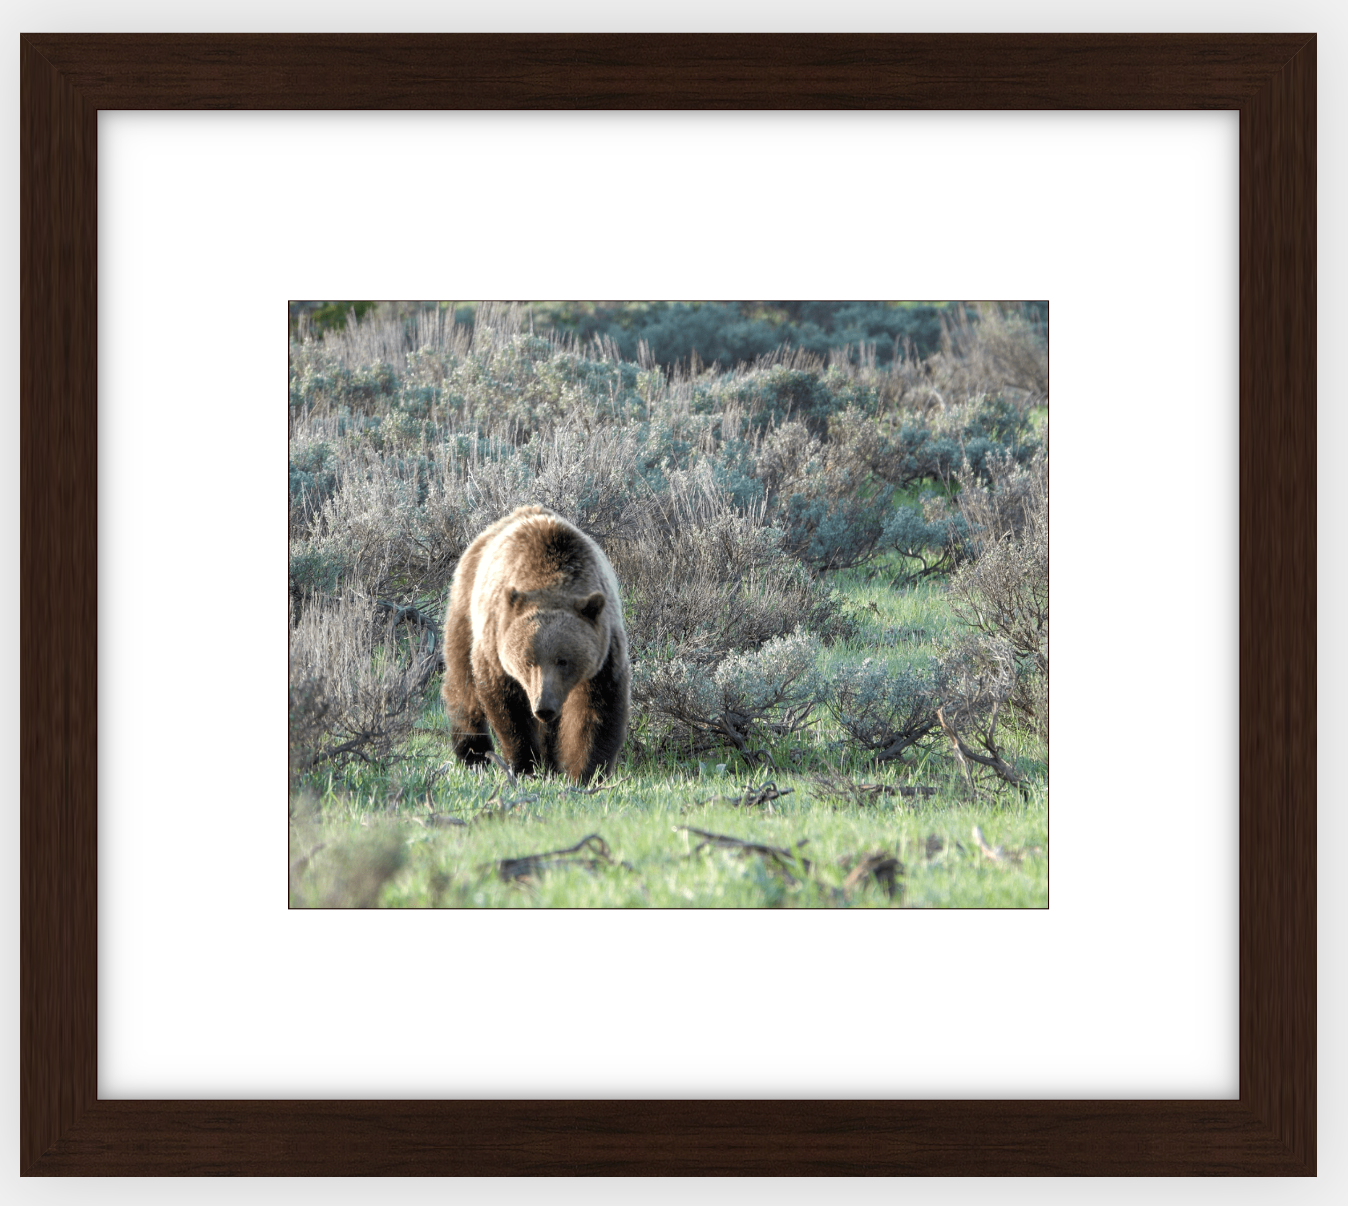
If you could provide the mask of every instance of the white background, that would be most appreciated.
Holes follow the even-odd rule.
[[[1078,315],[1074,330],[1072,308],[1059,304],[1064,295],[1080,294],[1075,282],[1084,277],[1098,260],[1101,274],[1115,272],[1125,280],[1136,275],[1138,265],[1119,254],[1127,225],[1087,232],[1076,265],[1052,265],[1048,259],[1041,259],[1032,239],[1007,249],[997,231],[1004,216],[999,210],[996,188],[970,188],[979,202],[976,209],[953,188],[950,194],[941,194],[940,221],[947,227],[958,228],[959,238],[942,251],[943,276],[940,282],[921,275],[924,254],[934,262],[932,251],[902,232],[890,248],[882,244],[849,246],[845,240],[830,238],[815,251],[808,242],[812,224],[808,214],[814,201],[792,197],[792,204],[804,206],[793,230],[804,232],[786,244],[790,251],[777,265],[752,262],[744,277],[775,289],[712,289],[704,264],[715,266],[726,261],[708,234],[716,235],[717,227],[698,231],[698,256],[669,256],[663,263],[661,252],[672,243],[669,225],[654,224],[651,233],[659,237],[625,240],[613,233],[609,211],[602,209],[608,192],[603,171],[595,173],[599,207],[585,197],[585,210],[603,212],[605,239],[588,240],[554,220],[540,223],[536,215],[526,213],[505,232],[492,232],[489,227],[503,217],[494,201],[492,213],[465,197],[463,192],[436,192],[435,172],[447,170],[422,142],[416,153],[400,155],[386,141],[373,157],[372,175],[380,175],[379,205],[370,212],[377,219],[381,272],[409,273],[411,275],[384,276],[377,279],[418,281],[423,275],[437,274],[436,280],[420,287],[369,289],[372,293],[431,295],[445,291],[443,267],[434,260],[434,246],[450,244],[456,252],[455,269],[481,288],[452,288],[461,297],[477,294],[651,296],[696,296],[719,292],[722,295],[856,294],[858,295],[940,296],[940,295],[1048,296],[1053,299],[1054,477],[1055,702],[1062,694],[1080,690],[1081,698],[1096,698],[1102,684],[1086,677],[1092,667],[1075,665],[1077,659],[1067,656],[1064,668],[1065,645],[1070,649],[1072,634],[1070,613],[1076,610],[1062,592],[1072,584],[1061,579],[1064,558],[1061,499],[1072,490],[1073,444],[1072,396],[1080,396],[1083,406],[1089,397],[1111,409],[1127,398],[1140,408],[1159,406],[1157,382],[1174,380],[1170,370],[1157,372],[1164,353],[1149,340],[1155,326],[1131,331],[1126,320],[1139,312],[1134,304],[1118,296],[1124,285],[1111,280],[1102,298],[1091,300],[1091,309]],[[1151,895],[1149,884],[1171,893],[1169,913],[1178,919],[1181,932],[1198,932],[1189,928],[1201,919],[1202,910],[1213,907],[1213,894],[1233,890],[1233,882],[1207,882],[1191,874],[1184,882],[1193,895],[1176,900],[1170,871],[1181,860],[1186,869],[1204,861],[1199,855],[1230,839],[1219,819],[1187,813],[1177,818],[1168,812],[1163,819],[1148,812],[1154,802],[1130,796],[1125,801],[1098,795],[1097,812],[1128,816],[1132,820],[1123,832],[1116,825],[1106,835],[1094,828],[1086,800],[1074,809],[1064,797],[1070,795],[1071,756],[1064,754],[1064,747],[1089,742],[1084,748],[1093,748],[1098,734],[1071,732],[1072,716],[1065,716],[1060,702],[1055,712],[1053,908],[1048,914],[946,914],[922,921],[922,928],[903,932],[892,960],[899,973],[890,1027],[896,1037],[891,1051],[878,1054],[902,1075],[911,1077],[907,1026],[913,1025],[912,1009],[954,984],[949,1000],[941,999],[944,1012],[968,1007],[968,1014],[955,1017],[961,1040],[947,1048],[941,1087],[905,1080],[906,1091],[959,1095],[961,1076],[969,1093],[996,1091],[985,1078],[989,1053],[1009,1077],[1024,1071],[1025,1053],[1018,1051],[1025,1032],[1018,1026],[989,1025],[989,1009],[1005,1010],[1019,987],[1050,986],[1055,1001],[1093,1006],[1121,995],[1125,1001],[1142,1002],[1142,1025],[1154,1020],[1155,1006],[1146,1002],[1155,986],[1103,981],[1100,976],[1102,961],[1089,947],[1071,948],[1071,957],[1064,960],[1058,945],[1062,936],[1050,936],[1047,948],[1060,956],[1051,966],[1024,945],[1027,933],[1045,933],[1063,923],[1067,900],[1077,899],[1091,906],[1097,920],[1102,920],[1101,897],[1116,891],[1137,898]],[[166,929],[153,940],[154,945],[173,938],[173,924],[184,924],[176,946],[174,970],[185,971],[202,962],[196,947],[208,946],[219,980],[192,990],[198,1008],[212,993],[229,992],[230,960],[236,956],[239,943],[227,928],[198,925],[201,916],[179,918],[175,914],[192,913],[200,897],[227,890],[231,898],[241,893],[251,893],[254,885],[266,892],[275,873],[255,861],[253,807],[261,817],[267,806],[261,802],[240,807],[239,796],[262,795],[263,787],[254,792],[239,789],[241,767],[259,770],[252,760],[240,761],[229,750],[250,745],[249,726],[255,723],[253,717],[236,709],[213,718],[206,699],[193,701],[192,730],[198,734],[202,727],[229,736],[219,741],[219,773],[212,782],[194,783],[184,797],[168,804],[182,820],[181,841],[202,851],[200,863],[191,867],[184,895],[173,895],[173,908],[145,913]],[[173,411],[173,422],[190,422],[197,408],[209,414],[210,408],[227,403],[235,412],[251,407],[260,416],[260,426],[252,444],[231,444],[234,426],[211,427],[205,449],[227,468],[229,481],[269,442],[266,402],[253,397],[245,348],[252,340],[250,325],[262,320],[248,308],[225,317],[217,328],[209,361],[196,348],[201,345],[194,334],[192,348],[166,348],[162,325],[173,317],[157,304],[151,316],[151,323],[159,333],[146,366],[155,371],[144,375],[147,380],[162,375],[180,383]],[[653,939],[657,947],[662,942],[687,956],[672,961],[672,974],[634,991],[632,954],[623,945],[625,930],[638,915],[617,915],[611,921],[602,915],[587,915],[587,924],[614,927],[607,935],[591,933],[590,944],[598,950],[622,950],[612,963],[600,962],[590,983],[603,990],[612,982],[620,986],[604,998],[614,1000],[616,1014],[639,1013],[669,999],[680,1026],[670,1035],[682,1066],[689,1049],[678,1041],[684,1035],[696,1035],[702,1025],[719,1031],[721,1000],[699,990],[682,996],[689,969],[716,983],[746,979],[742,960],[722,962],[686,931],[690,921],[681,915],[656,914],[657,924],[670,928]],[[452,944],[445,941],[445,929],[418,931],[420,964],[388,949],[388,920],[364,919],[364,927],[385,925],[371,943],[388,953],[387,965],[380,968],[377,953],[369,956],[376,962],[364,965],[363,977],[383,976],[384,1010],[370,1030],[383,1038],[402,1029],[422,1030],[421,1018],[434,1017],[437,1027],[454,1028],[456,1016],[478,1023],[485,993],[470,977],[456,996],[437,986],[434,978],[457,977],[463,980],[475,961],[474,947],[456,930]],[[1170,5],[1153,12],[1144,7],[1131,7],[1127,23],[1100,19],[1104,9],[1092,10],[1102,28],[1318,28],[1321,31],[1321,97],[1322,97],[1320,146],[1324,148],[1342,145],[1338,110],[1331,98],[1334,61],[1328,34],[1329,17],[1314,7],[1283,6],[1273,12],[1254,5],[1248,9],[1225,4],[1219,17],[1203,19],[1201,6]],[[163,588],[171,598],[176,593],[195,601],[209,596],[232,598],[245,616],[262,591],[268,553],[248,534],[251,508],[243,508],[213,544],[210,566],[204,568],[193,560],[194,549],[185,548],[164,574]],[[353,248],[351,237],[359,228],[358,207],[326,231],[312,227],[313,207],[291,218],[286,250],[291,257],[298,255],[313,288],[296,288],[288,283],[276,294],[282,302],[287,295],[358,295],[363,289],[340,287],[349,264],[359,264],[359,238]],[[845,6],[831,8],[829,28],[1084,28],[1067,9],[1045,8],[1046,19],[1037,22],[1026,18],[1034,6],[1025,6],[1011,24],[996,18],[995,10],[980,10],[976,5],[964,6],[970,15],[963,23],[951,20],[957,6],[946,6],[937,23],[894,18],[899,11]],[[284,983],[287,978],[312,987],[317,969],[304,964],[310,953],[326,939],[320,930],[295,930],[295,919],[316,916],[281,914],[272,924],[295,939],[286,950],[260,959],[252,949],[245,953],[254,960],[247,985],[252,996],[263,995],[263,985]],[[876,216],[889,211],[901,219],[905,214],[924,212],[916,208],[916,198],[906,197],[900,189],[893,198],[866,196],[866,186],[884,178],[890,168],[882,159],[865,170],[840,171],[832,188],[846,191],[865,217],[855,224],[860,231],[876,230]],[[41,9],[41,20],[28,16],[19,23],[26,28],[186,28],[181,20],[165,20],[163,8],[126,6],[114,27],[92,18],[93,11],[69,5],[70,20],[60,23],[53,18],[63,10],[58,5]],[[301,1047],[315,1011],[294,997],[245,1001],[240,1023],[245,1047],[251,1027],[261,1024],[275,1027],[279,1018],[286,1038]],[[529,1059],[549,1047],[560,995],[549,985],[536,993],[499,992],[501,1009],[517,1009],[527,1044],[532,1031],[539,1035],[537,1051],[525,1046]],[[498,280],[501,265],[518,265],[525,261],[520,249],[535,247],[555,263],[554,276],[532,275],[528,279],[508,280],[491,287],[485,276],[474,277],[472,257],[462,257],[464,230],[480,232],[483,257],[476,271],[485,271],[488,266]],[[228,223],[207,228],[217,234],[205,247],[196,232],[178,243],[177,258],[204,253],[205,259],[196,265],[164,264],[213,278],[208,291],[216,293],[234,265],[222,251],[219,230],[229,231]],[[244,5],[233,8],[230,24],[215,19],[198,23],[199,28],[320,28],[309,21],[295,19],[297,10],[276,4],[254,13]],[[706,191],[709,204],[732,208],[735,191],[762,178],[762,160],[748,162],[735,172],[736,159],[707,172]],[[1197,490],[1193,480],[1168,478],[1157,484],[1171,493],[1161,514],[1193,514],[1194,507],[1224,509],[1218,502],[1230,483],[1210,482],[1211,490]],[[1188,343],[1195,337],[1194,324],[1216,327],[1231,321],[1234,309],[1223,312],[1221,304],[1195,312],[1187,305],[1189,295],[1176,296],[1172,287],[1157,301],[1171,307],[1176,328]],[[1214,613],[1206,604],[1191,615],[1172,614],[1174,632],[1152,635],[1172,641],[1172,648],[1197,654],[1205,642],[1201,638]],[[844,1036],[858,1029],[855,1021],[872,1022],[864,1011],[859,1020],[847,1007],[856,1007],[856,997],[845,997],[842,1015],[833,1007],[822,1016],[807,1009],[797,1016],[808,1024],[808,1032]],[[153,665],[153,659],[162,656],[181,664],[196,662],[196,658],[181,646],[171,626],[159,621],[144,635],[140,648]],[[1130,936],[1142,928],[1135,908],[1123,915],[1118,911],[1096,935],[1125,959],[1136,950],[1137,939]],[[1154,976],[1193,969],[1197,973],[1221,961],[1221,952],[1185,952],[1180,945],[1172,945],[1168,957],[1156,963],[1152,954],[1147,955]],[[196,1014],[197,1028],[179,1027],[155,1035],[158,1042],[199,1054],[205,1042],[219,1042],[220,1031]],[[1079,344],[1098,336],[1101,328],[1114,328],[1119,332],[1111,342],[1108,355],[1088,365],[1064,364],[1064,344],[1070,339]],[[1191,366],[1185,383],[1185,407],[1196,407],[1201,418],[1204,406],[1216,405],[1211,395],[1222,385],[1204,366]],[[731,18],[737,9],[722,5],[704,15],[695,6],[683,8],[682,28],[747,28],[756,22]],[[1330,1170],[1338,1114],[1334,1081],[1326,1074],[1322,1091],[1322,1167]],[[285,168],[276,207],[283,211],[305,181],[302,153],[295,146],[288,147],[280,164]],[[1043,1092],[1062,1092],[1070,1069],[1059,1069],[1052,1064],[1061,1029],[1055,1025],[1051,1044],[1033,1053],[1035,1066],[1047,1075]],[[1088,604],[1098,609],[1127,608],[1134,600],[1124,577],[1103,584],[1107,589],[1093,589]],[[1212,231],[1212,216],[1196,209],[1193,232],[1183,232],[1177,252],[1180,272],[1198,272],[1197,264],[1184,259],[1184,249],[1204,240]],[[1327,541],[1338,535],[1340,488],[1327,472],[1321,488],[1327,507],[1322,530]],[[898,266],[907,275],[901,287],[839,288],[799,287],[807,279],[858,286],[868,273],[885,273],[886,281],[894,279],[894,271]],[[1321,212],[1335,212],[1334,200],[1341,201],[1339,165],[1332,160],[1321,165]],[[772,1022],[771,1010],[784,1000],[778,991],[765,991],[746,984],[745,993],[768,1010],[766,1018],[752,1013],[753,1023],[745,1034],[760,1037],[764,1021]],[[1322,1017],[1333,1017],[1334,1005],[1340,1003],[1338,968],[1331,964],[1321,967]],[[614,273],[596,279],[595,287],[585,287],[582,269],[593,262],[596,248],[611,248],[616,266]],[[1321,601],[1321,613],[1328,619],[1342,606],[1337,565],[1327,564],[1323,579],[1326,597]],[[585,28],[574,16],[563,25],[526,15],[513,22],[498,18],[478,28]],[[142,1078],[134,1091],[142,1091],[149,1076],[164,1074],[138,1060],[124,1070],[104,1059],[104,1091],[115,1068],[118,1075]],[[677,188],[682,173],[667,175],[653,169],[653,181],[637,200],[643,209],[659,194]],[[1096,860],[1089,868],[1089,880],[1074,882],[1065,852],[1076,843]],[[895,941],[893,930],[880,930],[873,919],[864,919],[860,940],[871,951]],[[793,10],[777,8],[773,28],[824,28],[823,23],[807,9],[805,19],[791,20]],[[1181,720],[1150,736],[1145,755],[1150,761],[1169,740],[1177,745],[1180,737]],[[1338,266],[1339,243],[1332,223],[1321,223],[1322,261]],[[137,962],[135,951],[117,947],[118,939],[102,930],[105,965],[116,950],[114,962],[119,969],[126,961]],[[366,21],[346,16],[339,5],[324,8],[329,28],[372,28]],[[1108,181],[1094,173],[1095,195],[1125,192],[1134,182],[1129,173]],[[154,497],[162,498],[165,489],[183,488],[182,501],[187,504],[202,491],[195,483],[176,483],[167,475],[156,483]],[[528,939],[522,928],[566,924],[566,914],[546,919],[515,920],[510,940]],[[1322,650],[1332,666],[1343,652],[1329,624],[1322,625]],[[430,21],[424,14],[400,23],[405,28],[474,27],[466,21],[444,24],[444,8],[439,22]],[[344,1059],[349,1053],[352,1019],[364,1016],[358,1002],[342,1015],[346,1025],[339,1031]],[[838,935],[825,929],[817,940],[819,967],[826,969]],[[969,965],[980,966],[983,999],[971,1001],[962,979],[969,976]],[[1322,1027],[1320,1042],[1327,1066],[1341,1054],[1330,1027]],[[1211,548],[1193,550],[1200,557],[1213,558],[1208,568],[1221,571],[1223,540],[1218,537]],[[437,925],[438,919],[425,914],[404,914],[394,920],[399,927]],[[172,541],[176,514],[161,515],[154,542]],[[328,155],[313,160],[318,177],[331,179],[331,171],[345,161]],[[610,1047],[625,1042],[622,1028],[604,1018],[602,1033]],[[130,342],[124,345],[124,356],[136,356],[134,325],[146,315],[128,314],[125,319]],[[943,948],[942,962],[931,962],[913,958],[927,941]],[[1325,910],[1326,950],[1333,950],[1332,935],[1337,933],[1338,911]],[[1174,662],[1159,658],[1154,670],[1143,666],[1131,677],[1176,672]],[[227,657],[220,676],[227,689],[242,677],[237,666]],[[1334,446],[1338,422],[1331,410],[1325,410],[1325,446]],[[130,885],[127,903],[113,905],[131,917],[144,905],[136,899],[135,884]],[[1324,835],[1328,848],[1333,849],[1336,823],[1333,810],[1326,812]],[[1326,731],[1336,732],[1333,691],[1326,692]],[[1334,330],[1333,298],[1325,294],[1322,328]],[[633,28],[632,18],[593,21],[592,27]],[[335,1078],[332,1091],[351,1092],[357,1079],[345,1074]],[[1186,681],[1205,670],[1201,661],[1180,661]],[[724,236],[740,247],[757,232],[731,229]],[[1334,397],[1335,375],[1322,369],[1322,396]],[[1014,180],[1018,171],[1042,180],[1037,170],[1029,171],[1023,155],[1010,165]],[[1126,1046],[1132,1037],[1126,1028],[1109,1032],[1107,1042]],[[935,1196],[961,1192],[957,1185],[931,1185],[923,1188]],[[502,940],[499,934],[478,934],[479,950],[486,950]],[[406,208],[390,222],[389,197],[402,197]],[[1322,885],[1325,901],[1331,905],[1341,902],[1332,881]],[[181,373],[172,365],[172,354],[188,352],[185,362],[192,373]],[[263,451],[263,462],[257,473],[259,484],[271,480],[272,469]],[[361,183],[357,174],[338,174],[339,185],[344,190]],[[174,154],[185,165],[195,153],[190,140]],[[635,282],[631,288],[597,288],[598,280]],[[216,806],[217,783],[229,782],[228,801]],[[801,1091],[798,1082],[785,1086],[764,1085],[763,1092]],[[816,262],[825,264],[825,276],[810,278],[803,275]],[[1176,1187],[1177,1194],[1215,1192],[1215,1187]],[[397,994],[411,1003],[406,1011],[386,1007]],[[259,279],[253,285],[253,296],[268,296],[270,286]],[[257,1079],[243,1076],[240,1091],[257,1092]],[[424,958],[424,952],[449,952],[437,966]],[[922,220],[911,223],[921,232],[931,229],[930,208]],[[1156,1080],[1143,1078],[1137,1093],[1155,1092]],[[254,647],[253,635],[230,635],[241,646]],[[509,1186],[476,1187],[486,1194],[509,1193]],[[778,925],[753,914],[742,925]],[[1315,1192],[1315,1186],[1293,1185],[1279,1192]],[[1014,1081],[1009,1090],[1014,1095],[1028,1090],[1025,1080]],[[1123,318],[1111,322],[1108,305],[1119,304]],[[550,196],[546,208],[547,215],[556,215],[559,198]],[[171,765],[163,768],[164,780],[170,783],[179,781]],[[331,1049],[316,1041],[313,1054],[321,1060]],[[1072,289],[1065,289],[1061,272],[1076,273]],[[302,1062],[292,1046],[292,1068],[280,1067],[281,1077]],[[147,389],[145,405],[158,407],[163,402]],[[347,948],[367,940],[350,938],[351,929],[343,929]],[[965,204],[979,221],[959,221]],[[775,940],[782,935],[753,933],[753,941]],[[1221,459],[1222,438],[1214,440],[1214,461]],[[1143,1187],[1123,1183],[1118,1191],[1126,1195]],[[676,28],[674,21],[654,21],[652,28]],[[727,931],[722,924],[709,934],[722,941]],[[852,156],[838,156],[841,165],[864,162]],[[575,260],[567,260],[566,241],[573,240]],[[153,743],[162,760],[165,733]],[[28,1185],[29,1192],[46,1193],[63,1191]],[[116,749],[133,748],[136,735],[133,731],[126,738],[133,744],[128,747],[118,741]],[[1070,188],[1090,184],[1089,180],[1061,182]],[[828,926],[827,919],[807,918],[807,924]],[[215,1081],[209,1095],[229,1092]],[[1039,206],[1052,206],[1054,198],[1048,195],[1039,199]],[[1192,155],[1184,155],[1183,165],[1200,166]],[[1089,430],[1085,410],[1078,411],[1083,430]],[[1029,266],[1046,273],[1041,286]],[[1013,206],[1021,202],[1014,190],[1006,203]],[[1013,1184],[1010,1192],[1029,1191],[1030,1186]],[[338,919],[343,926],[350,920],[342,915],[316,915]],[[136,483],[128,479],[132,502],[135,501]],[[425,256],[424,262],[404,265],[400,262]],[[161,807],[162,800],[146,801],[146,808]],[[244,576],[254,570],[260,575],[256,583]],[[1227,365],[1228,388],[1233,380],[1233,366]],[[1106,684],[1110,690],[1128,689],[1126,680],[1121,689],[1116,683]],[[199,751],[190,751],[193,764],[199,764]],[[5,534],[17,543],[13,524]],[[650,942],[654,932],[648,928],[641,933]],[[520,1051],[518,1031],[514,1032],[514,1049]],[[901,1066],[892,1056],[902,1051],[904,1060]],[[121,774],[115,765],[108,766],[109,775]],[[109,533],[104,534],[104,555],[107,556]],[[1182,717],[1183,726],[1196,719],[1187,714]],[[247,222],[247,213],[235,213],[237,220]],[[950,129],[942,130],[942,141],[949,141]],[[1166,129],[1177,129],[1181,123],[1166,122]],[[7,934],[16,943],[16,930],[12,926]],[[787,936],[795,946],[799,930]],[[1209,644],[1208,657],[1222,638]],[[836,196],[826,198],[832,213]],[[223,273],[220,286],[215,283],[215,272]],[[866,1053],[874,1061],[874,1047],[867,1046]],[[1146,423],[1140,423],[1139,435],[1145,437]],[[527,238],[539,240],[536,245],[518,241]],[[1052,248],[1053,239],[1045,239],[1045,251]],[[451,915],[462,926],[464,914]],[[962,927],[972,924],[978,928],[964,933]],[[585,1024],[584,1010],[574,1020]],[[1080,484],[1089,499],[1089,483]],[[725,915],[707,915],[720,923]],[[12,189],[5,204],[14,205]],[[7,325],[12,339],[16,322]],[[808,183],[810,173],[796,173]],[[1321,680],[1333,683],[1327,670]],[[1089,572],[1083,589],[1091,589]],[[857,934],[856,919],[847,919]],[[1061,227],[1054,231],[1054,238],[1061,239]],[[1190,774],[1181,764],[1176,773]],[[1170,134],[1156,137],[1165,144]],[[133,377],[139,366],[128,366]],[[596,1092],[610,1091],[601,1083]],[[146,14],[139,22],[132,13]],[[116,719],[133,719],[133,712]],[[10,832],[17,833],[17,816]],[[1231,1186],[1224,1187],[1224,1197],[1231,1193]],[[285,271],[294,271],[294,258]],[[1202,777],[1211,781],[1211,768]],[[731,1069],[732,1074],[754,1069]],[[1082,675],[1074,685],[1073,672]],[[1227,440],[1226,455],[1234,448]],[[963,258],[956,258],[956,250],[963,250]],[[258,717],[260,729],[269,727]],[[1089,160],[1090,146],[1082,148]],[[502,924],[488,919],[483,925]],[[313,1091],[322,1091],[311,1079]],[[1204,575],[1194,572],[1195,583]],[[1014,139],[1024,138],[1023,132],[1014,134]],[[232,651],[227,640],[224,653]],[[1021,958],[1013,959],[1010,953],[1019,953]],[[115,883],[118,877],[114,872],[110,880]],[[12,124],[7,136],[14,137]],[[852,191],[862,194],[853,200]]]
[[[1066,114],[348,115],[112,113],[100,118],[100,1095],[112,1097],[331,1096],[853,1096],[1236,1097],[1236,308],[1238,122],[1234,113]],[[757,912],[288,912],[285,907],[285,548],[283,319],[287,297],[1049,297],[1052,359],[1054,675],[1050,912],[920,912],[891,917]],[[1153,317],[1166,304],[1183,314],[1171,339]],[[941,182],[939,214],[921,180]],[[209,295],[209,315],[178,300]]]

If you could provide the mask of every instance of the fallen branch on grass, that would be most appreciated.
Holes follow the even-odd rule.
[[[625,778],[613,780],[600,784],[585,788],[573,787],[568,789],[572,794],[594,795],[629,781]]]
[[[842,889],[845,894],[858,888],[867,878],[874,878],[885,890],[891,898],[898,894],[902,895],[903,885],[897,880],[905,874],[905,867],[897,858],[885,851],[877,851],[864,856],[851,870],[843,882]]]
[[[534,803],[539,799],[538,795],[516,796],[508,801],[500,801],[496,807],[483,807],[471,820],[485,820],[500,819],[509,815],[511,811],[524,805]]]
[[[592,872],[602,865],[613,865],[610,848],[599,834],[589,834],[572,846],[562,849],[501,860],[496,864],[497,873],[502,880],[509,882],[517,882],[529,879],[544,871],[567,866],[578,866]]]
[[[895,785],[876,783],[860,783],[830,772],[812,776],[812,781],[822,795],[853,799],[860,803],[869,803],[882,796],[899,796],[909,798],[934,796],[937,790],[935,786],[921,785]]]
[[[791,870],[809,872],[811,862],[796,852],[807,843],[809,839],[803,839],[797,843],[796,851],[743,840],[731,836],[713,833],[688,826],[674,826],[675,831],[683,831],[694,834],[704,839],[690,853],[695,855],[708,848],[718,848],[734,850],[742,855],[756,854],[774,862],[792,880]]]
[[[975,825],[972,829],[972,837],[983,856],[994,862],[1019,864],[1023,862],[1027,854],[1043,853],[1041,847],[1006,849],[1002,846],[992,847],[986,842],[980,827]]]
[[[1005,861],[1005,853],[1002,847],[993,848],[988,845],[979,826],[972,826],[971,836],[983,856],[994,862],[1000,862]]]
[[[536,802],[539,798],[538,794],[517,795],[508,800],[501,798],[501,784],[498,782],[479,812],[474,815],[473,820],[497,819],[507,815],[510,811],[523,805]]]
[[[742,793],[716,797],[717,801],[743,807],[760,806],[794,792],[794,788],[779,789],[774,781],[769,780],[759,786],[747,785]]]

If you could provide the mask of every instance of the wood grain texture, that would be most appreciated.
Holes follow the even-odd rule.
[[[1309,1174],[1315,1173],[1315,40],[1308,35],[666,36],[345,36],[23,35],[21,39],[21,706],[21,1164],[24,1174],[956,1174]],[[1240,112],[1240,1101],[800,1102],[137,1102],[97,1100],[97,682],[96,112],[100,108],[1238,108]]]
[[[1316,543],[1315,479],[1316,315],[1316,192],[1315,47],[1305,46],[1242,110],[1240,186],[1240,700],[1240,990],[1241,1098],[1311,1167],[1315,1161],[1316,711],[1315,707]]]
[[[1307,35],[937,35],[774,34],[420,35],[59,35],[27,35],[71,86],[105,108],[572,109],[717,109],[1238,108],[1307,42]]]
[[[97,545],[96,132],[93,109],[25,43],[21,46],[21,142],[21,547],[21,880],[21,1163],[25,1168],[86,1111],[96,1098],[97,980]]]

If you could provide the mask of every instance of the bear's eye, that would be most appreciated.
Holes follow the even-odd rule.
[[[556,665],[558,668],[565,669],[568,664],[566,659],[560,658],[556,660]]]

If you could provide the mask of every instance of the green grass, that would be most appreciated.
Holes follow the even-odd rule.
[[[586,795],[558,777],[509,780],[500,770],[471,771],[451,759],[437,684],[431,685],[422,716],[401,761],[390,768],[359,766],[311,777],[294,800],[291,825],[292,902],[297,906],[476,907],[1046,907],[1048,893],[1046,751],[1022,735],[1008,734],[1008,746],[1036,781],[1029,793],[984,791],[974,798],[940,741],[930,739],[909,762],[874,767],[846,742],[825,712],[802,734],[767,746],[773,766],[752,767],[733,749],[641,759],[629,745],[610,788]],[[883,566],[877,574],[850,570],[833,576],[858,624],[855,638],[821,653],[825,662],[861,653],[897,663],[931,657],[950,620],[939,582],[892,591]],[[846,887],[849,871],[870,854],[882,854],[901,863],[893,894],[872,875]],[[703,840],[691,828],[787,852],[779,856],[725,848],[696,849]],[[827,777],[896,789],[852,798],[819,782]],[[603,843],[529,867],[506,862],[566,849],[595,834]],[[744,792],[771,780],[784,794],[763,804],[743,803]],[[898,787],[934,788],[934,794],[904,797]]]
[[[635,775],[596,795],[581,794],[557,777],[509,784],[498,770],[479,774],[454,766],[424,796],[388,805],[336,793],[298,808],[292,824],[292,861],[326,843],[292,879],[293,903],[300,905],[349,904],[369,877],[386,872],[376,902],[389,907],[597,907],[934,906],[1041,907],[1047,903],[1047,801],[1042,791],[996,804],[970,804],[939,795],[916,799],[882,795],[859,804],[829,795],[807,774],[773,774],[774,782],[791,793],[757,806],[728,803],[724,797],[741,793],[748,779],[714,772],[702,776]],[[863,857],[880,851],[903,864],[893,896],[871,876],[845,892],[847,875]],[[502,875],[502,863],[573,847],[592,833],[605,845],[558,857],[544,868],[519,867],[520,877]],[[691,828],[787,852],[782,857],[722,848],[697,849],[704,839]],[[977,825],[988,847],[1003,847],[1000,859],[985,854],[971,834]]]

